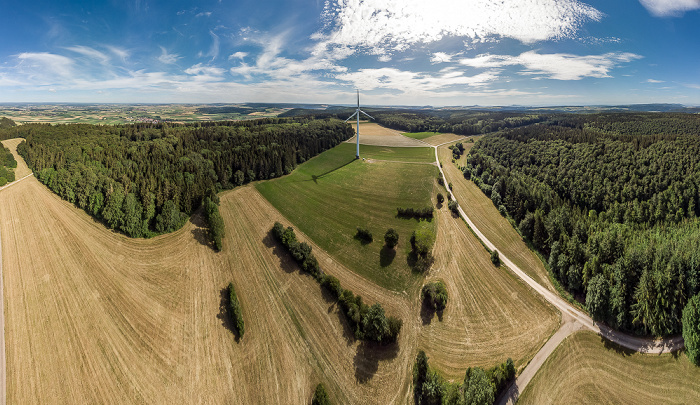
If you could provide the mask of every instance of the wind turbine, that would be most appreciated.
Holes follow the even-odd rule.
[[[353,117],[357,116],[356,140],[356,157],[358,160],[360,156],[359,151],[359,131],[360,113],[361,113],[365,115],[371,119],[374,120],[374,118],[360,109],[359,96],[359,89],[357,89],[357,108],[354,114],[352,115],[347,119],[344,121],[346,122],[353,118]]]

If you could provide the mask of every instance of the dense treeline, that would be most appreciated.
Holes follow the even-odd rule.
[[[299,243],[292,227],[285,228],[281,223],[275,222],[271,232],[274,236],[290,253],[303,270],[311,274],[337,300],[353,331],[356,339],[373,341],[383,344],[388,344],[396,342],[402,326],[402,320],[391,316],[387,317],[383,307],[377,303],[371,306],[364,303],[362,297],[354,294],[351,290],[343,289],[338,279],[330,275],[325,275],[318,265],[318,261],[313,254],[311,246],[304,242]]]
[[[13,169],[17,168],[17,163],[14,157],[9,149],[1,145],[0,146],[0,186],[4,186],[6,184],[15,180],[15,174]]]
[[[464,380],[460,382],[453,383],[446,381],[435,371],[430,368],[427,357],[424,351],[420,350],[416,358],[413,371],[414,401],[416,405],[491,405],[515,378],[516,371],[512,359],[508,358],[506,362],[487,370],[477,367],[467,369]]]
[[[514,113],[466,111],[376,111],[372,113],[376,122],[384,126],[401,131],[412,132],[430,132],[453,133],[461,135],[474,135],[486,133],[508,128],[514,128],[542,121],[546,119],[545,115]]]
[[[509,214],[525,238],[547,258],[552,272],[561,285],[585,302],[593,317],[621,329],[645,334],[666,335],[680,332],[682,311],[688,299],[700,291],[700,137],[700,116],[678,114],[596,114],[592,115],[561,115],[545,123],[506,131],[485,137],[472,148],[464,171],[465,177],[472,179],[502,212]]]
[[[0,128],[7,128],[16,126],[16,123],[12,120],[8,118],[4,117],[0,117]],[[2,140],[6,139],[10,139],[8,138],[1,138]]]
[[[146,236],[175,230],[202,204],[205,197],[251,181],[276,177],[289,173],[299,164],[351,137],[353,132],[349,125],[333,120],[316,121],[300,119],[266,119],[238,122],[207,122],[183,125],[167,124],[143,124],[108,126],[80,124],[62,125],[32,124],[0,129],[0,136],[27,138],[17,149],[41,181],[63,198],[101,219],[110,227],[134,237]]]
[[[203,204],[204,208],[205,219],[207,220],[210,235],[215,247],[216,251],[221,251],[222,247],[222,239],[225,235],[225,229],[223,219],[219,211],[218,200],[219,202],[218,196],[214,196],[214,200],[208,197],[206,197]]]

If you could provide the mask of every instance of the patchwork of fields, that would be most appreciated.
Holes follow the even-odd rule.
[[[413,404],[412,369],[417,350],[426,351],[432,367],[448,380],[460,381],[468,367],[491,367],[511,357],[521,371],[560,325],[560,313],[506,269],[495,267],[481,244],[463,221],[440,205],[430,223],[396,217],[396,207],[435,207],[435,194],[445,190],[437,184],[434,148],[361,145],[361,160],[354,159],[355,144],[344,143],[300,165],[290,175],[221,193],[220,210],[227,229],[221,253],[210,249],[202,218],[195,214],[181,230],[151,239],[132,239],[113,232],[57,196],[32,177],[0,192],[0,221],[4,289],[8,403],[308,403],[317,383],[323,382],[334,403]],[[566,338],[520,396],[523,403],[591,403],[607,397],[612,402],[656,402],[689,403],[700,394],[699,374],[684,355],[644,356],[605,346],[597,335],[585,331]],[[397,345],[379,346],[356,341],[338,305],[273,239],[270,230],[275,220],[294,227],[299,238],[309,243],[322,268],[369,304],[378,303],[404,323]],[[451,152],[445,144],[438,149],[445,173],[461,206],[495,245],[539,283],[553,290],[544,267],[487,197],[451,163]],[[409,266],[410,234],[421,224],[436,232],[433,267],[428,274],[415,273]],[[443,313],[434,316],[422,307],[420,286],[434,279],[444,280],[451,300]],[[231,281],[236,287],[247,328],[244,338],[236,342],[224,305],[224,288]],[[425,146],[460,140],[469,149],[466,138],[451,134],[412,134]],[[391,226],[401,235],[395,252],[384,248],[383,234]],[[354,238],[358,226],[369,228],[375,239],[367,245]],[[18,156],[17,179],[32,173]],[[20,139],[2,142],[14,151]],[[383,132],[376,137],[407,137]]]

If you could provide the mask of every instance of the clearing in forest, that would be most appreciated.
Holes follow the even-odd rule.
[[[298,166],[291,174],[278,179],[257,183],[256,187],[291,223],[344,265],[383,287],[396,291],[406,290],[420,282],[421,275],[414,273],[408,264],[407,255],[411,249],[410,240],[412,233],[418,225],[418,220],[397,218],[397,207],[423,208],[432,206],[431,197],[436,186],[437,166],[395,162],[405,157],[404,152],[396,152],[391,155],[392,162],[376,161],[372,163],[354,159],[354,145],[344,143]],[[399,232],[399,242],[394,250],[384,248],[384,234],[388,228],[393,228]],[[374,241],[368,244],[356,239],[357,227],[367,227],[373,235]],[[377,156],[386,157],[388,153],[379,151]]]
[[[444,205],[437,213],[438,229],[435,252],[436,260],[426,283],[432,279],[442,279],[447,287],[449,300],[441,319],[424,308],[421,313],[423,326],[420,337],[420,344],[430,359],[430,365],[441,372],[448,379],[462,380],[467,368],[477,366],[489,368],[503,362],[510,356],[518,367],[526,365],[543,344],[548,340],[559,324],[559,314],[553,307],[534,294],[506,268],[496,268],[492,263],[489,255],[461,218],[455,218]]]
[[[554,292],[553,286],[549,279],[548,273],[540,259],[531,251],[518,233],[507,219],[501,215],[493,203],[473,182],[465,179],[462,172],[452,162],[452,151],[448,149],[449,145],[444,145],[439,148],[439,155],[447,180],[453,184],[453,191],[458,202],[468,214],[478,229],[502,252],[519,267],[537,282]],[[465,149],[464,155],[468,154],[474,144],[469,142],[463,142]]]
[[[689,362],[685,354],[677,352],[672,354],[650,355],[635,353],[603,340],[599,335],[589,331],[582,331],[569,336],[551,355],[520,396],[518,404],[586,404],[603,402],[640,404],[644,403],[685,404],[696,403],[700,395],[700,369]]]

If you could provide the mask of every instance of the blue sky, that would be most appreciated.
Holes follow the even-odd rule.
[[[403,105],[570,105],[668,102],[700,106],[700,0],[615,0],[582,2],[577,0],[256,0],[153,1],[143,0],[0,1],[0,102],[204,103],[265,102],[351,103],[356,86],[363,92],[363,103]]]

